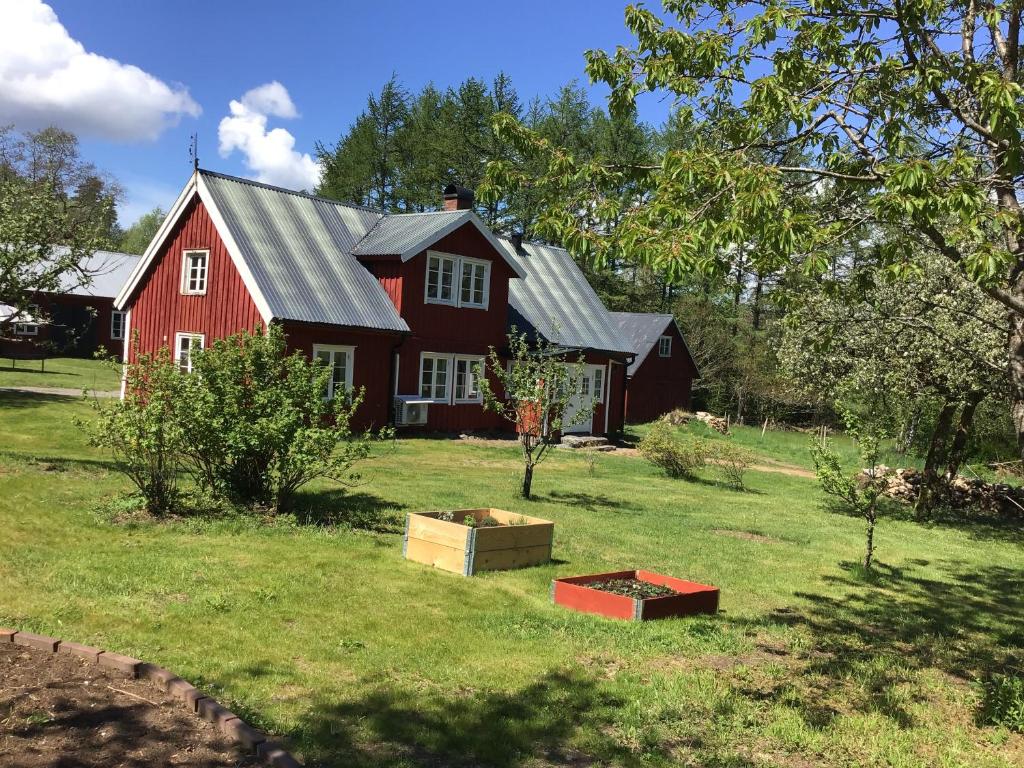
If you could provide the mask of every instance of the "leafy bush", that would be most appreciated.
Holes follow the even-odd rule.
[[[984,724],[1002,726],[1020,732],[1024,732],[1024,677],[1012,675],[994,675],[991,680],[984,684],[984,689],[981,719]]]
[[[165,348],[155,355],[139,355],[136,362],[126,366],[123,400],[92,400],[98,418],[92,422],[79,421],[79,426],[85,430],[90,444],[110,451],[118,469],[127,475],[139,490],[148,514],[160,516],[172,511],[178,496],[178,482],[186,433],[182,426],[178,411],[181,403],[185,380]]]
[[[651,427],[647,434],[639,443],[638,450],[643,457],[663,470],[668,476],[676,478],[692,476],[693,471],[705,464],[710,453],[708,441],[698,438],[693,438],[683,441],[677,437],[672,427],[662,422],[656,422]]]
[[[735,488],[744,489],[744,475],[754,460],[754,455],[751,451],[728,440],[715,440],[711,445],[711,456],[719,468],[728,483]]]
[[[349,425],[362,400],[362,391],[328,400],[324,396],[332,372],[319,360],[311,360],[299,352],[287,356],[284,333],[274,324],[266,333],[242,333],[215,342],[212,346],[193,355],[193,375],[187,378],[188,409],[182,409],[188,438],[184,453],[202,484],[216,495],[246,506],[268,506],[275,510],[289,509],[299,488],[316,478],[327,477],[346,484],[359,478],[351,467],[369,456],[372,434],[355,435]]]

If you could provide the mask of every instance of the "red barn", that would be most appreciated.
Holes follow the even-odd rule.
[[[31,315],[14,324],[10,338],[0,339],[0,356],[25,357],[44,356],[69,356],[90,357],[101,346],[114,355],[122,355],[126,326],[124,313],[113,308],[114,300],[139,262],[140,256],[98,250],[80,264],[81,273],[68,274],[61,280],[64,284],[60,291],[36,293]]]
[[[636,313],[611,313],[623,338],[629,341],[635,356],[627,371],[625,419],[632,424],[651,421],[674,409],[689,409],[691,405],[692,383],[699,374],[682,334],[672,315]]]
[[[565,250],[497,238],[472,211],[472,193],[454,186],[447,188],[443,212],[392,214],[198,169],[189,181],[115,303],[126,312],[130,338],[137,333],[137,351],[152,352],[166,345],[186,369],[190,350],[238,331],[280,323],[291,349],[324,359],[334,370],[329,394],[363,386],[367,395],[357,417],[362,426],[393,424],[448,431],[507,427],[493,413],[485,412],[473,372],[491,348],[504,349],[510,325],[541,335],[568,350],[584,353],[588,365],[585,391],[598,402],[592,420],[578,429],[599,434],[620,429],[624,419],[625,373],[631,354],[610,316]],[[126,360],[136,355],[135,345],[128,345]]]

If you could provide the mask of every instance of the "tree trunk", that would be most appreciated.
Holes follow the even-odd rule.
[[[941,493],[941,479],[938,472],[938,467],[943,463],[947,454],[947,447],[953,420],[957,407],[956,402],[946,401],[940,411],[936,425],[933,431],[922,475],[921,489],[915,505],[915,516],[920,520],[929,515]]]
[[[1013,314],[1010,319],[1010,329],[1008,343],[1008,370],[1010,386],[1011,414],[1017,437],[1018,449],[1024,460],[1024,317]]]
[[[873,513],[867,517],[866,542],[866,549],[863,563],[865,570],[871,570],[873,559],[874,550],[873,541],[875,522],[874,514]]]
[[[532,464],[528,463],[525,465],[521,492],[522,498],[529,500],[531,496],[532,477],[534,468]]]
[[[984,398],[984,392],[976,391],[970,393],[961,411],[951,447],[948,456],[945,477],[947,484],[955,478],[964,459],[974,416],[978,406]]]

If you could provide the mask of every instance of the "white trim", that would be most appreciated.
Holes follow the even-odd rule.
[[[659,357],[664,358],[670,358],[672,355],[672,335],[660,335],[657,344]],[[667,352],[662,352],[662,343],[667,341]]]
[[[210,262],[210,248],[190,248],[182,250],[182,263],[180,293],[187,296],[201,296],[206,295],[207,291]],[[188,287],[191,280],[191,262],[195,254],[202,254],[204,258],[202,269],[201,289],[192,290]]]
[[[446,306],[458,307],[458,279],[460,275],[460,256],[437,251],[428,250],[426,254],[426,262],[424,292],[424,303]],[[430,269],[430,262],[433,257],[439,260],[438,281],[438,290],[440,294],[441,286],[440,278],[443,271],[443,265],[445,261],[452,261],[452,269],[451,298],[447,300],[440,298],[433,298],[429,296],[430,285],[429,281]]]
[[[267,302],[230,231],[218,209],[198,170],[192,175],[126,283],[114,301],[114,308],[122,310],[136,289],[194,197],[198,196],[206,209],[232,261],[265,323],[269,324],[274,317]]]
[[[416,391],[420,398],[436,404],[450,404],[453,388],[453,376],[454,370],[453,355],[449,353],[438,353],[426,351],[421,351],[420,356],[419,373],[416,387]],[[444,396],[440,398],[434,397],[434,391],[436,387],[436,367],[434,367],[431,382],[429,397],[422,396],[424,367],[424,363],[427,358],[434,360],[445,360],[447,364],[445,380],[445,387]]]
[[[174,346],[174,360],[176,364],[180,366],[181,360],[181,340],[186,338],[192,341],[199,341],[198,349],[205,349],[205,334],[190,332],[176,332]],[[192,364],[191,351],[194,347],[190,342],[190,352],[186,372],[192,373]]]
[[[201,199],[222,240],[252,299],[256,305],[265,323],[269,324],[273,318],[269,305],[259,288],[251,271],[246,263],[242,254],[203,180],[202,176],[198,175],[197,188]]]
[[[193,173],[189,180],[168,213],[160,227],[123,287],[114,300],[114,308],[123,310],[128,299],[133,293],[155,257],[169,236],[185,208],[197,192],[197,185],[198,173]]]
[[[124,341],[127,337],[127,312],[115,309],[111,311],[110,326],[110,336],[111,340],[117,340]],[[116,317],[121,316],[121,335],[115,335],[115,326],[114,322]]]
[[[473,211],[465,210],[466,216],[457,217],[450,223],[439,231],[424,238],[400,254],[401,260],[405,262],[414,257],[431,245],[469,221],[478,229],[492,247],[499,253],[519,278],[527,278],[527,273],[521,266],[508,256],[508,253],[494,234],[479,218]],[[451,213],[446,211],[438,211],[435,215]]]
[[[336,384],[333,380],[333,354],[339,352],[346,354],[345,386],[348,393],[353,390],[354,356],[356,347],[351,345],[320,344],[314,343],[312,349],[312,355],[315,360],[319,352],[328,352],[332,354],[332,375],[328,385],[327,399],[333,399],[337,394],[335,388]]]
[[[120,399],[124,399],[126,387],[127,368],[130,348],[129,344],[131,337],[130,328],[131,312],[129,309],[125,314],[125,339],[123,343],[122,356],[122,371],[120,389]]]
[[[480,355],[460,354],[452,354],[452,371],[451,404],[482,404],[483,400],[483,396],[482,391],[478,384],[476,388],[477,392],[477,396],[470,398],[457,398],[456,393],[458,371],[456,370],[460,361],[480,364],[480,374],[482,377],[486,363],[485,356]]]
[[[458,306],[462,307],[486,310],[489,308],[489,299],[491,276],[491,270],[492,262],[484,259],[462,256],[459,261],[458,288]],[[484,267],[484,277],[483,298],[482,302],[478,304],[472,302],[464,303],[462,297],[462,287],[463,271],[466,264],[474,266],[480,265]],[[471,296],[473,291],[473,287],[471,283],[470,290]]]
[[[601,375],[601,384],[599,388],[596,384],[596,377],[594,381],[594,401],[598,404],[605,404],[605,392],[607,384],[606,378],[607,372],[605,366],[597,365],[591,365],[592,373],[596,375],[599,371]]]

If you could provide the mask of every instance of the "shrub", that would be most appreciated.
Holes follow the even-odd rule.
[[[125,366],[125,395],[121,400],[92,399],[98,417],[95,421],[78,423],[86,432],[90,445],[109,450],[119,470],[126,474],[139,490],[148,513],[159,516],[171,511],[178,497],[178,482],[185,434],[178,415],[185,379],[171,359],[167,349],[153,355],[137,355],[137,362]]]
[[[744,475],[754,460],[754,454],[748,450],[726,439],[715,441],[712,445],[712,457],[728,483],[735,488],[744,489]]]
[[[317,478],[326,477],[346,484],[359,478],[351,467],[369,456],[373,434],[354,435],[349,423],[362,401],[361,391],[327,400],[324,396],[332,372],[319,360],[311,360],[299,352],[287,356],[284,333],[274,324],[265,332],[243,333],[219,340],[193,357],[193,374],[186,385],[187,408],[182,408],[184,427],[190,437],[183,450],[201,483],[215,494],[246,506],[268,506],[274,510],[289,509],[299,488]]]
[[[981,718],[983,724],[1002,726],[1020,732],[1024,732],[1024,677],[1012,675],[994,675],[984,686]]]
[[[707,441],[699,438],[692,438],[685,441],[679,439],[669,425],[662,422],[656,422],[651,427],[647,434],[639,443],[638,450],[643,457],[663,470],[668,476],[676,478],[692,476],[693,471],[706,463],[709,453]]]

